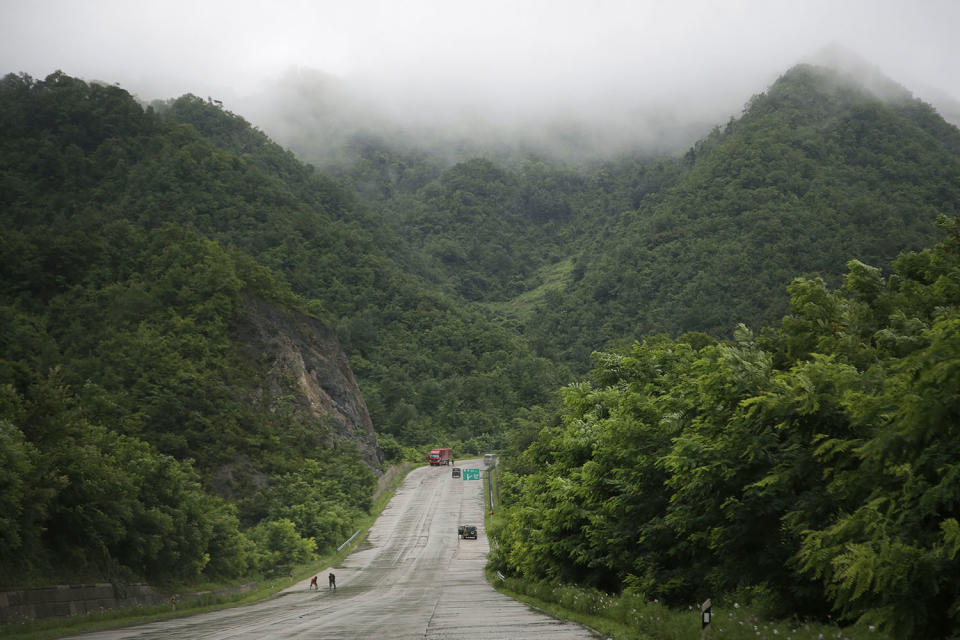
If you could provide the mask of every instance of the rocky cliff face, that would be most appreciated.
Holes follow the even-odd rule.
[[[258,392],[261,397],[292,398],[294,405],[312,417],[318,418],[331,427],[331,438],[354,442],[366,462],[373,467],[382,462],[382,455],[368,410],[347,358],[335,334],[320,321],[302,314],[281,309],[263,300],[251,299],[248,305],[248,315],[251,331],[249,345],[255,358],[266,363],[269,371]]]

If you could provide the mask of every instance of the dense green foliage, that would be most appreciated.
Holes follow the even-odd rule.
[[[278,188],[297,196],[292,202],[300,210],[285,221],[282,210],[226,221],[224,227],[206,226],[201,231],[240,247],[287,280],[295,293],[310,299],[332,323],[349,354],[378,430],[412,446],[455,440],[471,451],[487,448],[518,408],[545,402],[554,385],[566,380],[565,373],[536,355],[511,331],[502,327],[481,310],[461,305],[459,296],[451,296],[446,282],[422,268],[428,251],[395,236],[400,222],[380,209],[357,203],[347,190],[298,162],[240,119],[188,95],[160,109],[181,121],[187,122],[231,152],[247,156],[271,178],[284,178]],[[414,168],[395,179],[404,184],[421,184],[430,169],[414,162]],[[226,190],[213,199],[218,209],[233,196]],[[491,173],[472,180],[483,189],[495,189],[483,182],[497,171],[489,167]],[[265,184],[246,185],[264,199]],[[233,205],[225,211],[232,215],[241,205]],[[196,177],[208,185],[212,178]],[[505,277],[502,272],[489,277]]]
[[[0,410],[0,432],[4,441],[3,490],[4,519],[0,547],[4,583],[39,572],[51,575],[101,575],[113,578],[128,578],[128,572],[156,579],[191,580],[203,574],[222,578],[244,573],[247,567],[234,509],[203,491],[190,465],[158,453],[140,439],[119,435],[87,420],[76,398],[71,397],[55,378],[31,385],[21,397],[7,385]]]
[[[585,187],[586,180],[573,171],[558,169],[534,159],[528,159],[515,168],[499,166],[486,159],[464,161],[442,171],[424,158],[376,148],[367,148],[345,178],[385,211],[388,219],[417,261],[409,266],[433,281],[451,289],[459,296],[471,301],[506,301],[538,285],[537,270],[563,258],[576,227],[572,204]]]
[[[356,141],[355,162],[322,175],[216,104],[190,95],[144,108],[118,87],[89,84],[57,72],[42,81],[10,74],[0,81],[0,538],[0,583],[46,580],[52,575],[181,581],[273,572],[341,542],[368,507],[374,476],[350,445],[331,437],[329,424],[296,412],[285,395],[264,393],[267,363],[249,348],[249,310],[254,301],[319,319],[335,330],[355,371],[386,454],[401,457],[428,445],[454,445],[459,455],[507,446],[517,457],[502,493],[511,506],[499,526],[498,567],[510,574],[681,601],[746,592],[775,610],[876,620],[901,637],[936,637],[957,632],[958,594],[953,580],[960,543],[956,468],[957,228],[937,248],[936,216],[960,214],[960,133],[903,91],[884,99],[831,71],[803,66],[792,69],[730,121],[678,158],[625,157],[596,166],[561,166],[535,157],[503,161],[480,158],[451,164],[375,137]],[[566,385],[598,349],[590,381]]]
[[[680,158],[625,157],[596,166],[563,167],[533,157],[499,164],[479,158],[447,167],[438,159],[383,140],[367,139],[357,143],[358,161],[339,174],[384,215],[384,221],[407,248],[406,267],[467,299],[487,303],[517,321],[528,343],[541,355],[585,373],[591,351],[653,332],[675,335],[691,330],[723,335],[740,321],[755,329],[776,321],[787,309],[786,287],[795,276],[822,277],[835,286],[849,259],[885,265],[903,251],[921,249],[937,241],[933,222],[939,213],[956,215],[960,209],[960,134],[929,107],[895,86],[884,99],[836,71],[799,65],[746,105],[743,116],[715,129]]]
[[[11,486],[2,490],[12,525],[0,553],[4,582],[68,575],[133,575],[159,580],[238,575],[252,569],[282,568],[250,544],[286,544],[296,560],[303,548],[287,527],[322,550],[345,540],[354,519],[367,508],[373,477],[348,447],[332,450],[328,425],[285,408],[283,397],[262,397],[265,363],[244,344],[250,299],[317,315],[339,332],[364,388],[376,424],[397,453],[406,447],[460,438],[471,450],[484,449],[517,407],[543,402],[563,374],[523,348],[515,334],[494,324],[480,311],[466,309],[399,266],[403,247],[384,235],[389,229],[344,188],[296,160],[238,117],[190,95],[145,110],[120,88],[86,83],[57,72],[43,81],[9,74],[0,82],[0,311],[3,321],[0,380],[7,393],[2,412]],[[162,468],[175,468],[178,490],[148,499],[131,479],[131,503],[116,514],[60,525],[59,515],[105,501],[106,492],[87,496],[79,488],[105,485],[87,468],[120,456],[116,442],[135,448]],[[175,517],[162,534],[182,557],[175,563],[157,543],[144,547],[145,558],[125,555],[138,536],[158,536],[138,513],[156,508],[181,509],[176,496],[194,492],[212,505],[189,510],[197,531],[174,534]],[[31,409],[48,386],[58,389],[64,400],[44,420],[75,425],[75,440],[90,441],[91,456],[71,460],[69,439],[45,439]],[[62,530],[76,531],[75,544],[51,535]],[[248,527],[252,538],[236,537]],[[229,533],[209,536],[219,526]]]
[[[547,298],[528,323],[527,334],[542,353],[582,362],[602,342],[660,332],[674,335],[695,330],[722,336],[740,321],[755,329],[776,321],[787,309],[786,287],[795,276],[822,277],[836,285],[849,258],[872,264],[888,264],[900,252],[930,246],[936,239],[933,223],[939,212],[955,216],[960,210],[960,131],[944,122],[929,106],[901,94],[885,102],[834,71],[802,66],[791,70],[746,106],[743,117],[717,129],[675,162],[613,165],[603,175],[606,193],[595,201],[614,207],[606,218],[596,217],[599,235],[581,245],[570,285],[560,294]]]
[[[506,477],[503,492],[509,508],[496,533],[499,540],[493,562],[500,570],[532,578],[588,584],[607,590],[626,589],[679,604],[751,590],[782,615],[840,615],[882,625],[900,638],[948,637],[960,630],[960,594],[955,577],[960,571],[960,452],[957,429],[960,411],[960,224],[943,220],[950,237],[934,249],[902,256],[887,279],[875,268],[853,260],[841,289],[831,291],[822,280],[797,279],[791,286],[790,311],[779,326],[755,336],[742,325],[731,341],[713,342],[700,335],[646,339],[625,353],[597,353],[591,381],[566,388],[562,424],[543,430]]]

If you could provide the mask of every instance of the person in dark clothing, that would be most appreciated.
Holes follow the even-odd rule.
[[[336,590],[336,579],[335,574],[331,572],[328,576],[329,588]]]

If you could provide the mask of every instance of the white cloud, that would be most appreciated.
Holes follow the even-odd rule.
[[[789,66],[827,44],[838,43],[860,54],[918,94],[934,86],[960,100],[960,77],[954,66],[959,57],[960,2],[949,0],[583,0],[433,0],[271,1],[239,0],[5,0],[0,3],[0,72],[27,72],[40,78],[56,69],[85,78],[116,82],[145,98],[172,97],[188,92],[227,99],[255,91],[266,79],[279,77],[290,67],[316,68],[341,76],[364,78],[391,100],[447,104],[467,102],[502,110],[527,110],[545,106],[674,101],[687,106],[697,102],[745,100]]]

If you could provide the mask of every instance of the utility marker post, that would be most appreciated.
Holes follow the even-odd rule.
[[[711,608],[711,600],[707,599],[701,606],[701,640],[707,638],[712,615]]]

